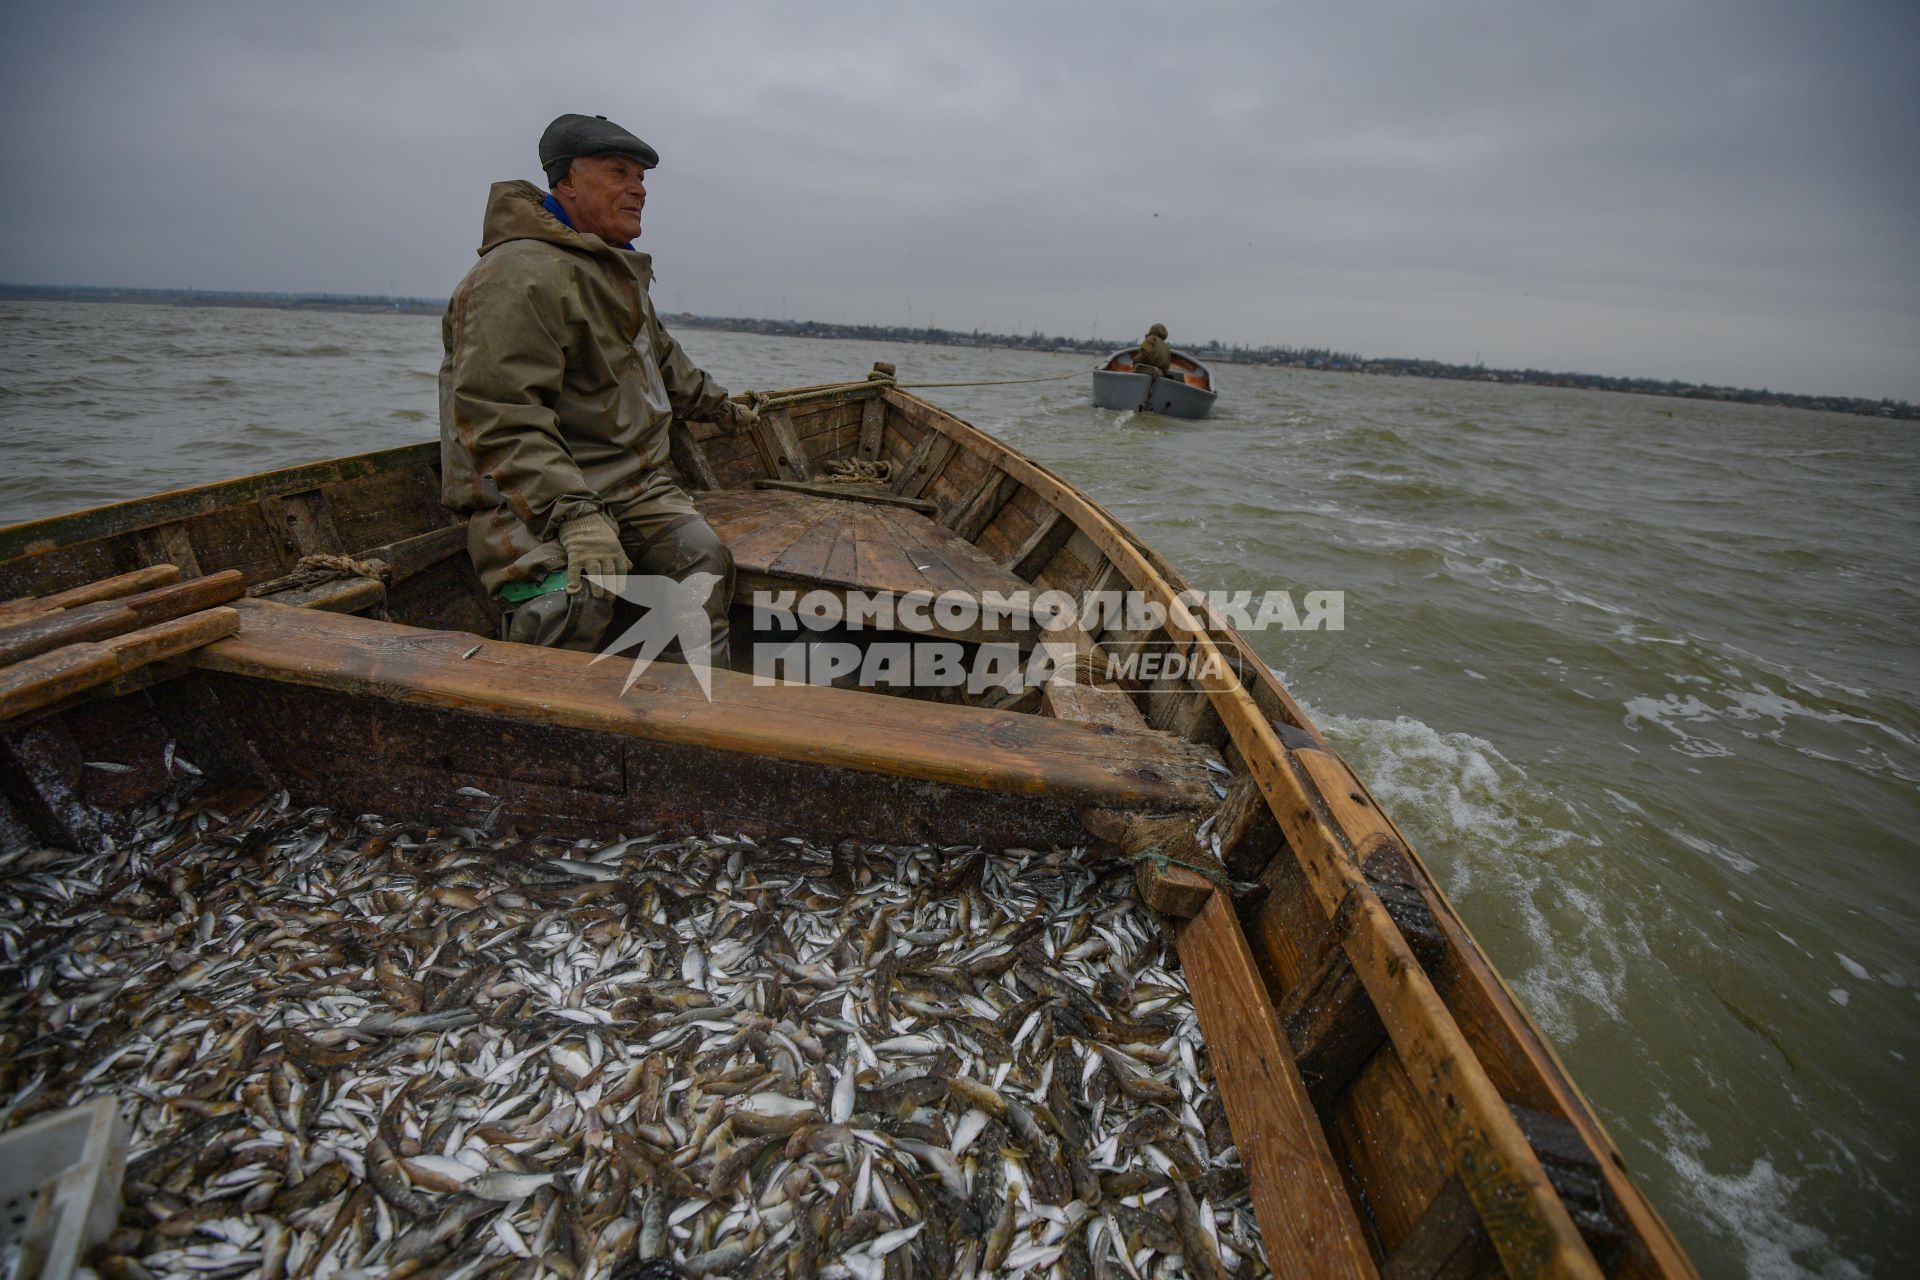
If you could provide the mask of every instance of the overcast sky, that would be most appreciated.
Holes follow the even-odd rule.
[[[1136,338],[1156,318],[1181,346],[1208,338],[1920,400],[1920,5],[1746,0],[1480,3],[1469,0],[1237,5],[567,3],[554,5],[515,4],[6,4],[0,20],[0,150],[15,193],[0,209],[0,281],[445,296],[472,262],[489,182],[538,175],[536,139],[549,118],[566,110],[610,115],[658,148],[641,245],[655,254],[661,310],[922,325]]]

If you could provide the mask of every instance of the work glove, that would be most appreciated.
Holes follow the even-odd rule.
[[[758,410],[746,403],[732,401],[731,406],[732,413],[729,431],[734,432],[749,430],[760,422],[761,416]]]
[[[618,526],[605,513],[595,512],[569,519],[560,526],[558,536],[567,557],[567,594],[577,594],[584,584],[592,596],[605,597],[613,594],[608,588],[588,581],[591,576],[611,577],[626,574],[631,567],[631,562],[620,544]]]

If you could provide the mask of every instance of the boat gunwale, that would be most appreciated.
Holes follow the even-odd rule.
[[[102,538],[124,535],[265,498],[307,491],[329,484],[369,477],[426,461],[438,462],[439,441],[423,441],[241,476],[0,526],[0,564]]]

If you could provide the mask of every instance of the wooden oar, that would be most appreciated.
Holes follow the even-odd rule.
[[[147,567],[75,587],[44,597],[25,597],[0,603],[0,625],[10,624],[48,613],[129,595],[170,584],[180,579],[181,571],[171,563]]]
[[[73,694],[106,683],[143,666],[193,650],[237,631],[240,617],[235,609],[223,607],[202,611],[100,641],[77,643],[0,669],[0,722],[42,708]]]
[[[226,571],[122,597],[99,600],[38,615],[0,627],[0,664],[16,663],[64,646],[105,639],[235,599],[243,591],[243,574],[237,570]]]

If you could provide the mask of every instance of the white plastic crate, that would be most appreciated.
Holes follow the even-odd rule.
[[[100,1097],[82,1105],[44,1116],[0,1135],[0,1280],[69,1280],[88,1249],[112,1231],[119,1219],[121,1186],[128,1146],[128,1130],[112,1098]]]

